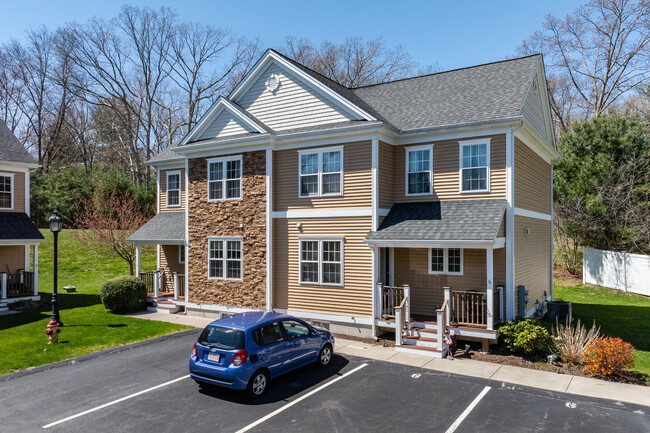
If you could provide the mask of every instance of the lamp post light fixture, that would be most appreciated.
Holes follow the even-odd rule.
[[[53,214],[48,220],[50,229],[53,233],[54,243],[53,270],[53,282],[52,307],[52,312],[51,319],[55,320],[60,326],[64,326],[59,317],[59,312],[57,294],[57,280],[58,250],[58,233],[63,229],[63,220],[57,209],[55,207]]]

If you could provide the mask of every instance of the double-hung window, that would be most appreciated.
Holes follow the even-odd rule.
[[[338,285],[343,285],[343,239],[300,239],[300,283],[305,284]]]
[[[218,158],[208,160],[208,201],[235,200],[242,198],[242,191],[241,187],[242,177],[242,156],[236,156],[234,157]]]
[[[182,264],[184,264],[186,259],[185,257],[186,255],[186,247],[183,245],[179,245],[179,255],[178,262]]]
[[[490,150],[490,139],[481,139],[477,140],[460,141],[460,193],[471,192],[488,192],[490,188],[489,178],[490,174],[489,160]]]
[[[459,248],[431,248],[429,251],[429,274],[436,274],[459,275],[463,275],[463,250]]]
[[[0,209],[13,209],[13,190],[14,174],[8,173],[0,173]]]
[[[433,192],[433,145],[426,145],[406,148],[406,196],[417,195],[431,195]]]
[[[208,238],[208,278],[213,279],[233,280],[242,281],[242,238]]]
[[[180,202],[181,196],[180,192],[181,188],[181,171],[171,171],[166,173],[166,191],[167,207],[178,207],[182,204]]]
[[[335,147],[323,149],[299,151],[299,197],[312,197],[335,196],[342,195],[343,177],[343,147]]]

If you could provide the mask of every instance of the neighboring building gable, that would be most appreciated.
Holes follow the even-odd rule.
[[[270,128],[277,131],[287,129],[304,127],[355,120],[354,116],[350,114],[320,93],[286,68],[272,61],[256,78],[243,93],[235,99],[237,103]],[[280,81],[274,92],[267,88],[267,80],[273,76]]]
[[[225,137],[230,136],[248,133],[250,128],[247,129],[240,120],[235,118],[228,110],[223,110],[218,115],[199,137],[198,140],[202,140]]]

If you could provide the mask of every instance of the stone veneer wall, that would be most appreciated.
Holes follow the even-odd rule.
[[[206,303],[237,307],[265,309],[266,275],[266,204],[265,151],[243,152],[242,169],[242,200],[207,202],[207,158],[189,159],[188,208],[188,269],[189,301],[195,303]],[[243,237],[243,281],[235,281],[208,279],[207,271],[208,237]]]

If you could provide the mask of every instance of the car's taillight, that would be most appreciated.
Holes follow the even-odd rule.
[[[232,362],[233,365],[238,366],[242,365],[246,360],[247,358],[247,351],[242,349],[237,351]]]
[[[191,357],[197,357],[197,342],[195,342],[193,348]]]

